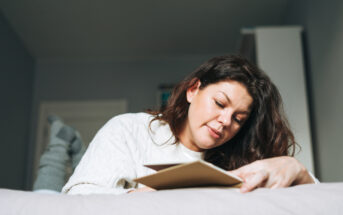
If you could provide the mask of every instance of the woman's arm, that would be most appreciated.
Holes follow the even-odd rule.
[[[311,183],[315,183],[315,181],[304,166],[298,161],[295,158],[287,156],[283,156],[279,157],[271,158],[267,159],[259,160],[235,170],[230,172],[242,178],[244,182],[241,188],[241,192],[248,192],[253,190],[259,187],[275,188],[286,187],[293,185],[306,184]]]
[[[125,193],[133,189],[136,184],[130,180],[136,177],[135,162],[132,157],[132,153],[128,145],[133,143],[127,140],[127,135],[132,135],[130,131],[129,121],[123,115],[113,118],[100,129],[90,144],[85,154],[69,180],[62,190],[62,192],[69,194],[83,194],[106,193],[118,194]]]

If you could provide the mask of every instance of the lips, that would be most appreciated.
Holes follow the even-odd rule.
[[[208,126],[207,125],[209,132],[210,136],[214,138],[214,139],[218,139],[222,136],[221,132],[220,132],[217,130]]]

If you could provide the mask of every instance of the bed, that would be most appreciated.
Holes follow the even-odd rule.
[[[341,183],[328,183],[301,185],[293,187],[277,189],[268,189],[262,188],[246,194],[240,194],[236,188],[225,188],[215,187],[166,190],[154,192],[125,194],[119,195],[81,195],[47,194],[5,189],[0,189],[0,206],[1,214],[7,215],[18,214],[48,215],[69,214],[99,214],[103,215],[110,214],[188,214],[195,214],[199,215],[206,214],[264,214],[343,214],[343,182]]]

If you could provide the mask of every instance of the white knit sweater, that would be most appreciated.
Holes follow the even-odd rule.
[[[146,113],[138,113],[134,114],[125,114],[114,117],[100,129],[90,144],[85,154],[69,180],[62,190],[63,193],[74,194],[83,194],[106,193],[118,194],[125,193],[132,189],[137,187],[137,185],[132,179],[153,173],[155,171],[143,166],[144,164],[163,163],[175,163],[184,162],[202,159],[203,153],[192,151],[181,144],[173,144],[175,139],[168,125],[163,124],[159,121],[153,121],[150,130],[149,126],[152,116]]]
[[[102,127],[95,136],[82,159],[67,183],[62,190],[63,193],[72,194],[88,194],[103,193],[122,194],[138,187],[143,187],[143,185],[137,185],[132,179],[150,174],[156,171],[143,166],[145,164],[174,163],[178,163],[203,159],[203,153],[192,151],[179,143],[173,144],[175,140],[168,124],[163,124],[159,121],[153,121],[150,128],[148,128],[153,115],[145,113],[138,113],[134,114],[130,113],[117,116],[113,118]],[[311,177],[318,183],[320,182],[310,173]]]

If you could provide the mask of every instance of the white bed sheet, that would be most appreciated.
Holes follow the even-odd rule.
[[[26,214],[39,215],[80,214],[84,215],[93,214],[105,215],[110,214],[162,214],[166,215],[171,214],[195,214],[199,215],[208,214],[252,214],[256,215],[261,214],[265,215],[270,214],[339,214],[343,214],[343,183],[323,183],[319,184],[304,185],[287,188],[275,189],[258,189],[250,193],[244,194],[239,193],[237,189],[231,188],[195,188],[168,190],[145,193],[137,193],[118,195],[88,195],[84,196],[80,195],[72,196],[61,194],[48,194],[28,192],[4,189],[0,189],[0,206],[1,214],[11,215]]]

